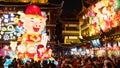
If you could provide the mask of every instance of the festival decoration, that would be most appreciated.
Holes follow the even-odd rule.
[[[26,48],[27,49],[26,52],[27,57],[31,58],[35,58],[34,57],[37,52],[36,48],[37,49],[38,48],[34,45],[28,44]]]
[[[0,56],[4,55],[4,50],[1,46],[0,49]]]
[[[4,27],[0,29],[3,31],[5,31],[8,30]]]
[[[8,36],[7,34],[3,36],[4,41],[5,40],[9,40],[9,34]]]
[[[11,41],[10,44],[11,49],[14,51],[16,50],[17,45],[17,41]]]
[[[119,11],[118,10],[120,7],[120,0],[114,0],[114,5],[113,6],[115,11]]]
[[[5,13],[7,14],[0,14],[1,18],[0,16],[0,24],[1,22],[0,27],[1,29],[0,34],[1,36],[0,40],[9,41],[13,41],[14,39],[14,42],[17,38],[17,33],[19,32],[15,29],[16,25],[16,23],[14,21],[14,17],[17,17],[18,15],[19,14],[8,13],[10,14]]]
[[[43,55],[45,51],[44,46],[42,45],[38,45],[37,49],[38,57],[40,60],[43,60]]]
[[[25,50],[25,46],[21,45],[20,44],[17,48],[18,51],[22,53],[23,53],[27,50]]]
[[[89,7],[88,12],[83,16],[85,21],[86,18],[88,18],[84,16],[87,14],[89,18],[88,22],[89,22],[91,26],[90,30],[90,34],[89,32],[90,36],[93,35],[100,33],[100,29],[103,29],[101,30],[105,32],[119,25],[120,24],[119,15],[120,17],[119,11],[120,13],[120,1],[118,0],[102,0],[97,3]],[[84,23],[84,21],[82,22]],[[84,36],[84,33],[83,34]]]
[[[3,48],[5,57],[6,56],[10,54],[8,52],[9,50],[9,46],[5,45]]]
[[[13,25],[9,25],[7,28],[8,31],[13,31],[14,30],[14,26]]]
[[[11,59],[12,61],[14,58],[18,58],[17,53],[16,55],[15,51],[9,50],[9,52],[8,50],[9,56]]]
[[[18,52],[17,56],[18,54],[18,58],[24,59],[25,57],[25,53],[26,49],[25,46],[21,45],[20,44],[17,48]]]
[[[16,26],[16,29],[18,32],[17,36],[22,36],[20,35],[24,34],[25,31],[23,27]]]
[[[6,61],[4,63],[4,68],[8,68],[8,64],[9,66],[12,62],[13,61],[9,58],[6,58]]]
[[[0,39],[4,40],[5,41],[10,41],[10,46],[6,46],[3,48],[4,52],[3,52],[6,57],[6,55],[8,56],[12,59],[11,60],[15,58],[19,58],[23,59],[24,62],[29,61],[29,59],[34,59],[36,61],[40,60],[42,61],[46,59],[53,59],[51,55],[52,53],[52,49],[46,47],[48,39],[48,36],[46,32],[46,27],[45,29],[46,25],[47,15],[45,12],[41,11],[39,6],[34,5],[30,5],[26,8],[25,13],[23,12],[18,12],[18,14],[12,14],[14,13],[8,14],[2,14],[0,18],[0,24],[1,22],[0,27],[1,28],[0,35]]]
[[[18,24],[17,22],[18,26],[15,28],[19,31],[18,32],[24,31],[23,30],[25,31],[21,33],[22,35],[19,41],[21,41],[21,45],[17,46],[19,47],[18,49],[19,57],[26,58],[31,58],[37,60],[43,60],[47,57],[51,57],[50,56],[51,53],[47,51],[51,51],[49,50],[47,50],[46,45],[47,45],[48,37],[46,33],[46,28],[45,30],[46,23],[46,19],[47,21],[46,15],[45,13],[41,11],[39,7],[35,5],[31,5],[27,7],[25,13],[21,12],[18,12],[20,15],[19,23],[17,20]],[[20,47],[23,47],[24,50],[21,53]],[[42,44],[42,48],[41,46]]]
[[[46,34],[42,34],[42,38],[44,39],[41,40],[41,44],[46,48],[47,43],[48,39],[48,36]]]

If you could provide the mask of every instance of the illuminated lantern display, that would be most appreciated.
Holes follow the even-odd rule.
[[[37,46],[33,45],[28,44],[26,48],[27,49],[26,54],[28,58],[34,58],[34,57],[36,53],[36,47]]]
[[[17,47],[18,53],[17,52],[18,58],[24,59],[25,57],[25,53],[26,49],[24,45],[20,45]]]
[[[11,41],[10,44],[11,49],[14,51],[16,50],[17,45],[17,41],[13,42],[15,41]]]
[[[37,52],[38,54],[38,58],[41,60],[43,60],[44,56],[43,58],[43,55],[45,51],[44,46],[42,45],[38,45]]]
[[[48,52],[51,51],[47,49],[49,48],[46,48],[47,40],[48,42],[48,37],[46,33],[47,32],[44,32],[46,24],[46,19],[47,21],[46,14],[42,12],[38,6],[34,5],[31,5],[27,7],[25,13],[19,12],[17,13],[20,14],[20,19],[18,20],[20,20],[17,24],[18,26],[16,27],[20,34],[21,34],[23,35],[19,37],[21,38],[17,40],[21,42],[21,45],[18,46],[18,52],[19,56],[17,57],[22,58],[20,57],[25,58],[31,58],[33,59],[37,57],[39,60],[43,60],[47,57],[44,56],[50,57],[51,55],[48,56],[48,54],[52,54]],[[41,46],[42,44],[42,48]],[[21,50],[22,49],[24,50]]]
[[[19,34],[19,33],[16,29],[16,27],[15,29],[16,23],[15,22],[19,20],[14,19],[17,15],[18,17],[18,14],[8,13],[9,14],[5,13],[7,14],[0,14],[0,40],[9,41],[16,41],[17,39],[17,34]]]
[[[115,27],[119,25],[120,23],[120,18],[119,20],[120,13],[119,15],[120,9],[120,1],[118,0],[103,0],[99,1],[99,2],[95,4],[90,7],[89,8],[87,14],[87,15],[89,18],[89,20],[88,21],[91,26],[90,31],[90,35],[94,35],[100,33],[100,29],[101,30],[104,32],[108,32],[106,31],[110,30]],[[88,19],[87,18],[86,16],[85,18],[86,13],[83,17],[85,17],[84,19]],[[84,24],[84,21],[83,22]]]

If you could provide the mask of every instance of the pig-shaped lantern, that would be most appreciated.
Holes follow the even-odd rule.
[[[47,18],[46,15],[43,15],[39,7],[35,5],[31,5],[27,7],[25,13],[19,12],[20,16],[20,20],[22,23],[22,25],[25,30],[24,34],[22,36],[21,43],[18,49],[19,49],[22,44],[23,47],[24,45],[26,49],[24,50],[27,50],[23,53],[18,53],[21,54],[25,54],[25,57],[32,58],[37,57],[35,56],[39,54],[37,50],[39,48],[36,48],[40,46],[38,45],[43,45],[44,49],[47,50],[46,46],[48,38],[47,34],[45,33],[42,34],[42,31],[45,30],[46,22]]]

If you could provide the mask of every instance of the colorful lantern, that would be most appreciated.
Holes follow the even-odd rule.
[[[11,49],[14,51],[16,50],[17,45],[17,41],[11,41],[10,44]]]

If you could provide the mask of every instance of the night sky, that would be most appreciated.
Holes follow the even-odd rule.
[[[64,16],[69,17],[73,16],[77,13],[81,11],[82,7],[82,3],[81,0],[64,0],[64,3],[62,8],[63,10],[61,15],[63,16],[64,14]],[[49,0],[50,3],[59,4],[63,1],[61,0]]]
[[[66,12],[70,12],[82,10],[81,9],[82,4],[80,0],[66,0],[64,1],[63,10]]]

